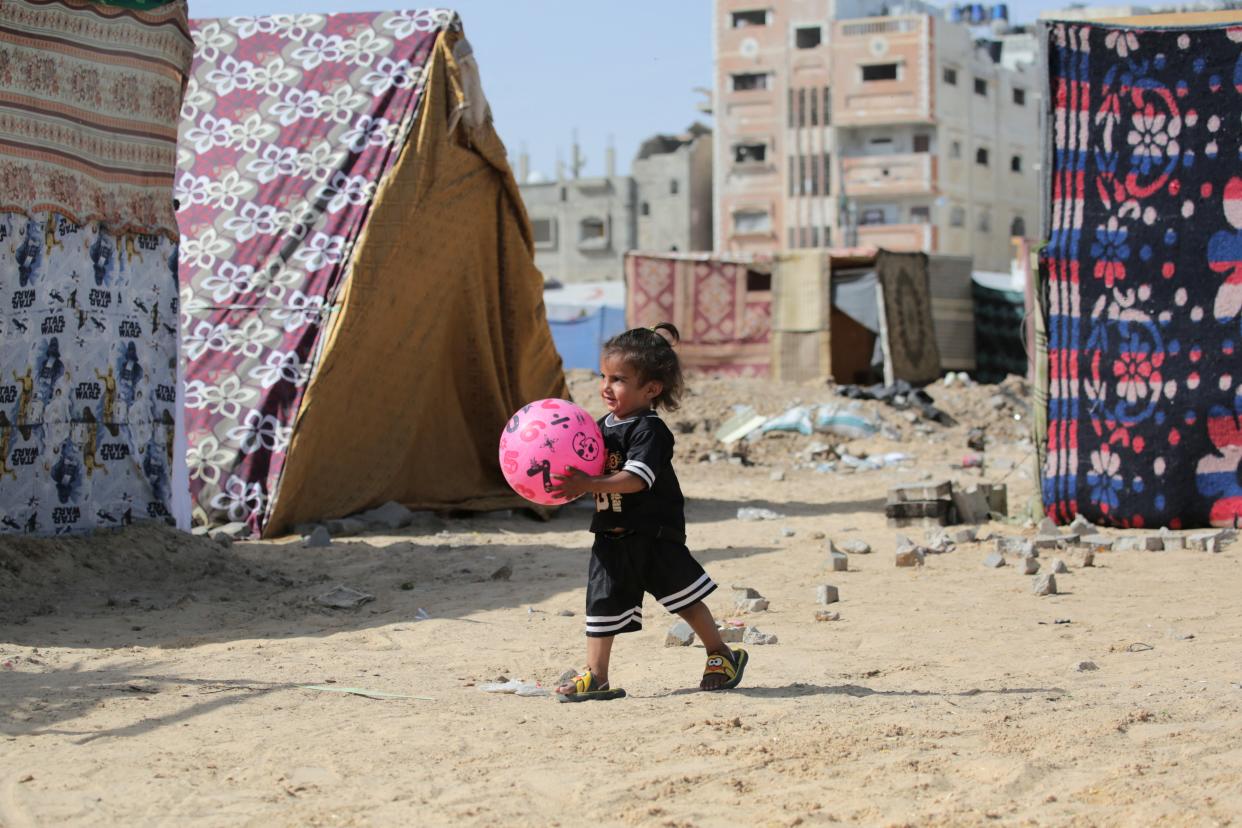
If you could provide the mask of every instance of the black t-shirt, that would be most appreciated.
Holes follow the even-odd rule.
[[[596,493],[596,511],[591,526],[591,532],[606,532],[615,528],[651,533],[661,528],[684,534],[684,498],[672,465],[674,438],[671,432],[654,411],[649,411],[624,420],[617,420],[611,413],[598,421],[607,451],[605,475],[625,470],[637,476],[647,485],[643,491],[628,494]]]

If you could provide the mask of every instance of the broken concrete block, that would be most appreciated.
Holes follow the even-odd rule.
[[[1061,534],[1044,534],[1040,533],[1033,539],[1032,544],[1035,549],[1054,549],[1059,548],[1063,541]]]
[[[1057,594],[1057,587],[1055,577],[1052,573],[1036,576],[1033,583],[1033,593],[1038,596],[1052,595]]]
[[[920,547],[910,546],[909,547],[899,548],[896,552],[895,563],[897,567],[913,567],[924,566],[925,551]]]
[[[855,554],[860,555],[870,554],[872,550],[869,544],[861,540],[850,540],[841,543],[839,547],[841,551],[851,555]]]
[[[821,610],[815,611],[815,620],[818,622],[823,622],[836,621],[840,619],[840,613],[835,611]]]
[[[1083,551],[1081,567],[1085,568],[1094,567],[1095,548],[1089,548]]]
[[[887,503],[891,505],[904,503],[938,501],[948,499],[951,495],[953,488],[951,481],[944,480],[937,481],[900,484],[891,488],[888,493]]]
[[[389,501],[380,506],[357,514],[353,517],[374,527],[390,530],[394,530],[408,526],[413,521],[414,513],[403,505],[394,501]]]
[[[1114,539],[1108,536],[1100,534],[1082,536],[1080,543],[1094,550],[1109,550],[1113,548],[1114,543]]]
[[[993,553],[986,558],[984,562],[984,566],[991,568],[998,568],[1006,566],[1006,561],[1004,555],[997,553]]]
[[[968,491],[957,489],[953,492],[952,500],[960,522],[970,524],[980,524],[988,521],[992,510],[987,491],[976,486]]]
[[[1038,559],[1032,556],[1022,558],[1021,567],[1022,565],[1023,574],[1028,575],[1034,575],[1039,572],[1040,566]]]
[[[769,480],[773,482],[781,482],[785,480],[786,474],[784,469],[778,468],[772,471],[769,475]]]
[[[719,627],[718,630],[722,641],[726,643],[741,643],[743,638],[744,628],[740,627],[727,625]]]
[[[949,540],[956,544],[961,544],[974,542],[977,537],[977,530],[972,527],[964,527],[953,530],[948,533]]]
[[[1163,551],[1163,540],[1157,535],[1131,535],[1118,538],[1113,547],[1118,551]]]
[[[950,517],[949,513],[950,501],[921,501],[919,502],[904,502],[885,505],[885,515],[891,525],[915,525],[942,526],[948,524]]]
[[[1039,535],[1060,535],[1060,530],[1056,522],[1048,517],[1043,517],[1038,524],[1037,531]]]
[[[1018,537],[1006,537],[1002,536],[995,539],[995,552],[1006,555],[1015,555],[1019,557],[1037,556],[1037,553],[1032,542],[1024,538]]]
[[[672,626],[666,633],[665,647],[678,646],[690,646],[695,641],[695,634],[689,624],[684,621],[680,621]]]
[[[1221,545],[1221,540],[1225,533],[1223,530],[1211,530],[1201,532],[1193,533],[1187,536],[1185,543],[1191,549],[1199,551],[1219,551]],[[1209,550],[1209,545],[1213,547]]]
[[[303,541],[302,546],[306,548],[323,548],[331,546],[332,538],[328,530],[322,526],[317,526]]]
[[[1169,551],[1175,551],[1185,549],[1186,545],[1186,540],[1185,536],[1174,532],[1166,528],[1161,528],[1160,535],[1164,550]]]
[[[845,553],[835,549],[830,541],[829,545],[828,568],[834,571],[848,571],[848,557]]]
[[[1057,574],[1064,574],[1069,572],[1069,569],[1064,560],[1057,558],[1052,561],[1052,573]]]
[[[761,598],[763,597],[759,591],[749,587],[743,587],[733,586],[733,596],[735,601],[740,601]]]
[[[1081,514],[1076,514],[1073,520],[1068,526],[1068,530],[1079,535],[1091,535],[1096,533],[1095,526]]]
[[[1074,670],[1077,672],[1085,672],[1096,671],[1099,669],[1095,662],[1087,660],[1089,661],[1083,661],[1077,662],[1074,666]]]
[[[839,591],[837,587],[830,585],[818,585],[816,592],[816,597],[817,603],[825,605],[835,603],[839,601]]]
[[[750,645],[765,645],[778,643],[778,639],[775,634],[767,633],[763,633],[753,626],[747,628],[743,635],[743,643]]]
[[[737,602],[735,612],[740,614],[761,612],[767,610],[769,606],[769,601],[764,598],[755,598],[751,599],[745,599]]]

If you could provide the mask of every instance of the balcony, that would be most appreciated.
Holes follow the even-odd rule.
[[[857,246],[866,247],[878,247],[897,252],[910,252],[917,251],[936,252],[936,229],[932,224],[887,224],[865,225],[857,227]]]
[[[927,153],[851,157],[842,159],[842,174],[845,193],[852,198],[905,196],[910,195],[927,195],[935,193],[937,185],[937,171],[936,158]]]

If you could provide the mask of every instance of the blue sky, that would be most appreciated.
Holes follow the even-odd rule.
[[[577,130],[586,160],[585,175],[603,173],[605,147],[611,135],[616,147],[619,171],[626,172],[640,142],[656,132],[679,132],[697,118],[711,124],[695,107],[704,98],[693,89],[712,86],[711,0],[460,0],[444,3],[395,2],[391,0],[188,0],[192,18],[303,12],[375,10],[445,5],[459,11],[475,51],[498,130],[514,162],[523,144],[531,156],[531,169],[554,175],[558,147],[568,163],[573,130]],[[1041,9],[1065,6],[1050,0],[1009,0],[1012,21],[1022,22],[1034,19]]]

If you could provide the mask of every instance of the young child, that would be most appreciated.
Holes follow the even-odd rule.
[[[705,691],[737,687],[749,658],[745,650],[728,648],[721,639],[713,617],[703,601],[717,586],[685,547],[684,498],[672,465],[674,437],[654,409],[676,410],[683,387],[681,368],[672,344],[680,340],[676,327],[665,322],[650,329],[633,329],[613,337],[604,346],[601,357],[601,395],[609,413],[599,421],[608,457],[603,475],[593,477],[575,469],[558,478],[555,490],[568,499],[588,492],[595,493],[596,507],[590,530],[596,535],[590,558],[586,604],[587,669],[555,690],[561,702],[618,699],[626,692],[609,684],[610,655],[615,635],[641,630],[643,593],[648,591],[668,610],[688,621],[709,654],[700,686]]]

